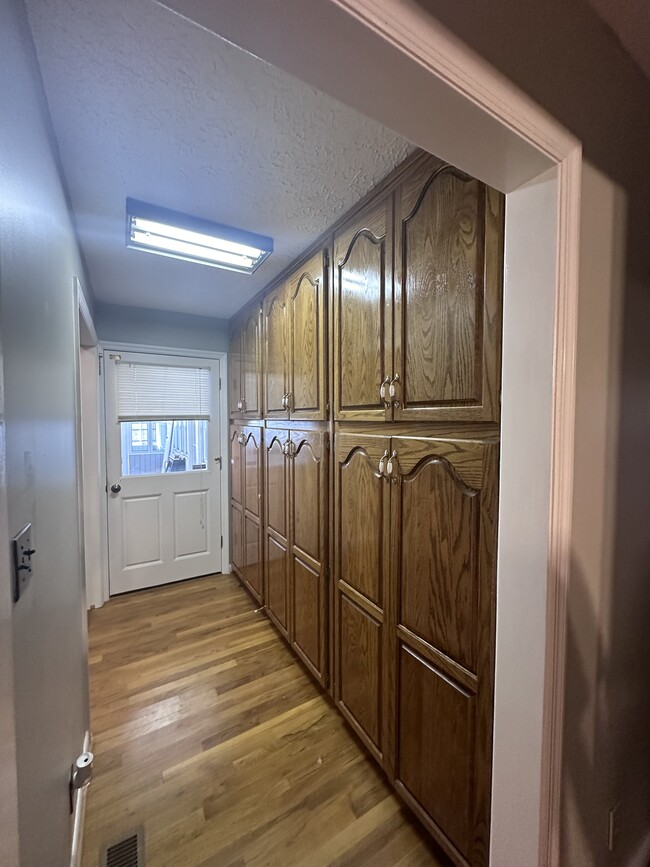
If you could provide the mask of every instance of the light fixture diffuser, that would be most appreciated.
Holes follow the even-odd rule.
[[[243,273],[252,274],[273,250],[273,239],[243,230],[209,221],[133,199],[126,198],[126,247]]]

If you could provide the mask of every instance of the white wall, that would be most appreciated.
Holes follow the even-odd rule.
[[[216,352],[228,352],[228,321],[216,318],[174,313],[127,306],[98,303],[95,310],[94,320],[99,339],[103,342],[127,343],[160,347]]]
[[[69,861],[70,827],[68,784],[71,763],[81,750],[88,722],[84,587],[79,552],[75,426],[75,311],[72,276],[84,276],[59,175],[41,83],[22,0],[0,0],[0,115],[4,120],[0,127],[0,329],[4,358],[8,532],[12,536],[27,522],[33,523],[33,540],[37,550],[30,584],[12,612],[20,867],[61,867]],[[2,601],[7,587],[6,561],[0,561]],[[16,863],[14,856],[1,860],[8,867]],[[2,805],[3,822],[12,804]],[[3,689],[2,702],[11,701]]]

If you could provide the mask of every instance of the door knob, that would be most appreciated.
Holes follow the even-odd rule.
[[[115,494],[119,493],[121,490],[121,485],[116,483],[116,484],[111,485],[111,492]]]

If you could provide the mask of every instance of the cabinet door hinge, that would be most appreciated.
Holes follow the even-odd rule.
[[[324,269],[328,269],[329,268],[330,260],[329,252],[328,248],[325,248],[323,252],[323,265]]]
[[[100,352],[100,354],[98,354],[98,368],[99,376],[103,375],[102,374],[103,360],[103,356]]]
[[[222,379],[223,378],[219,377],[219,390],[223,389],[222,388]]]
[[[220,540],[220,547],[223,548],[223,535],[221,535]]]

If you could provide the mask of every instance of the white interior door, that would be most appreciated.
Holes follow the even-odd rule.
[[[219,412],[219,360],[153,355],[127,352],[105,353],[106,446],[109,556],[109,586],[111,595],[217,572],[222,570],[221,455]]]

